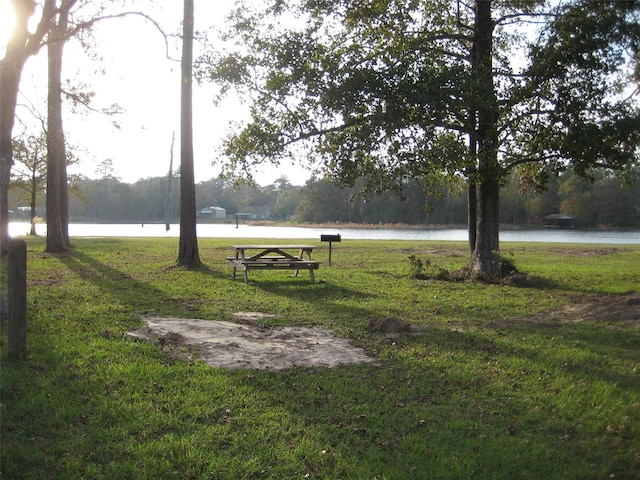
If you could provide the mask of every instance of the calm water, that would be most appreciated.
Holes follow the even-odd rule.
[[[321,234],[341,234],[343,240],[355,239],[467,241],[466,229],[420,230],[400,229],[348,229],[262,226],[240,225],[237,229],[235,224],[200,224],[197,228],[197,236],[203,238],[262,238],[285,239],[314,239],[318,241]],[[596,243],[601,244],[640,244],[640,232],[557,230],[543,229],[539,230],[505,230],[500,233],[500,240],[508,242]],[[164,224],[95,224],[80,223],[69,225],[70,237],[179,237],[179,225],[171,225],[170,231],[166,231]],[[9,226],[10,236],[19,236],[27,234],[29,230],[29,224],[25,222],[11,222]],[[46,232],[46,225],[37,225],[37,233],[43,236]]]

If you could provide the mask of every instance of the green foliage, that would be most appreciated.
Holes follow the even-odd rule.
[[[424,267],[424,263],[421,259],[414,255],[410,255],[409,257],[410,266],[413,277],[418,278],[422,277]]]
[[[640,45],[640,4],[636,1],[591,2],[582,0],[563,4],[550,26],[531,47],[531,64],[526,74],[531,80],[524,90],[523,105],[535,112],[516,132],[531,163],[536,161],[538,173],[543,177],[551,173],[565,171],[570,165],[580,177],[593,179],[597,169],[603,167],[627,178],[637,178],[638,145],[640,145],[640,116],[637,99],[637,80],[632,80],[631,70],[637,67],[637,52]]]
[[[480,127],[474,118],[482,109],[491,109],[500,138],[500,165],[489,168],[499,182],[514,168],[529,165],[527,176],[540,187],[554,174],[573,166],[579,175],[591,176],[597,166],[626,171],[637,158],[639,119],[633,86],[626,89],[640,40],[637,1],[597,2],[575,0],[558,7],[540,2],[493,2],[490,8],[492,27],[486,40],[492,42],[493,64],[484,68],[476,56],[482,43],[473,3],[381,1],[371,3],[341,1],[331,2],[275,1],[237,10],[223,37],[237,41],[237,51],[204,54],[200,61],[202,78],[208,77],[225,91],[234,88],[251,95],[255,101],[251,119],[225,145],[230,160],[226,171],[233,175],[251,175],[252,166],[268,161],[278,163],[285,158],[299,159],[301,150],[309,153],[307,160],[340,183],[351,186],[362,176],[368,180],[360,186],[365,192],[402,191],[410,179],[421,179],[428,184],[456,174],[475,180],[478,157],[468,146],[471,138],[482,147]],[[528,38],[533,14],[541,28]]]
[[[415,255],[408,256],[412,278],[423,280],[450,281],[465,281],[473,279],[470,271],[466,268],[462,268],[451,271],[438,265],[431,258],[426,258],[424,261]],[[495,256],[498,263],[496,278],[492,281],[500,282],[513,276],[518,273],[513,256],[507,256],[495,251]]]
[[[45,132],[41,132],[38,136],[24,134],[13,139],[13,159],[15,163],[11,170],[11,178],[10,189],[14,202],[29,205],[35,210],[36,206],[44,203],[44,193],[46,189],[47,169],[47,140]],[[65,149],[67,160],[65,165],[70,166],[77,164],[80,160],[72,147],[66,144]],[[70,176],[69,180],[71,192],[75,190],[76,176]]]
[[[415,255],[409,255],[409,260],[412,276],[417,279],[431,280],[451,280],[451,275],[447,270],[436,265],[428,258],[423,261]]]

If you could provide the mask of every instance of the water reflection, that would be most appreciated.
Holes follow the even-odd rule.
[[[341,234],[343,239],[384,240],[426,240],[449,241],[466,241],[468,237],[466,229],[356,229],[259,226],[227,224],[198,224],[197,235],[202,238],[262,238],[285,239],[312,239],[319,240],[321,234]],[[500,234],[500,240],[506,242],[541,242],[574,243],[627,244],[640,244],[640,232],[559,230],[503,230]],[[179,237],[179,225],[171,225],[170,231],[166,231],[164,224],[98,224],[77,223],[68,225],[70,237]],[[9,232],[11,236],[26,235],[31,227],[28,222],[9,222]],[[46,225],[37,225],[37,234],[42,235],[46,234]]]

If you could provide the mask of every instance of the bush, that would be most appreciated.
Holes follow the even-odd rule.
[[[449,271],[432,262],[428,257],[424,261],[415,255],[409,255],[409,260],[412,277],[421,280],[465,281],[474,278],[471,271],[466,267],[453,271]],[[494,252],[496,260],[498,264],[498,272],[497,276],[493,281],[498,282],[519,275],[519,272],[515,265],[512,253],[509,257],[501,255],[499,252]]]
[[[424,261],[412,254],[409,258],[410,265],[412,273],[412,277],[423,280],[448,280],[452,278],[449,271],[433,263],[429,258]]]

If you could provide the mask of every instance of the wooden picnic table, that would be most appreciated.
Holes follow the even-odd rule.
[[[235,256],[227,258],[233,268],[233,278],[235,278],[237,269],[242,269],[245,283],[248,283],[248,270],[253,269],[286,269],[295,270],[296,277],[299,270],[309,270],[312,283],[315,283],[314,270],[319,268],[320,263],[310,259],[315,246],[311,245],[288,244],[258,245],[250,244],[248,245],[231,245],[235,250]]]

